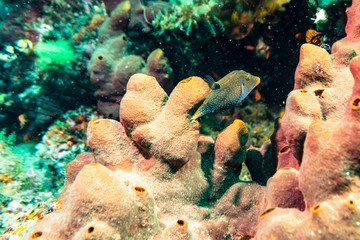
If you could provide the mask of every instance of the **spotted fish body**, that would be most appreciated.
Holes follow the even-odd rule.
[[[208,96],[203,103],[195,113],[190,121],[193,121],[200,117],[205,115],[209,113],[220,111],[227,109],[241,102],[260,82],[260,78],[252,75],[242,70],[236,70],[231,72],[217,82],[213,82],[211,86],[212,90],[210,92]]]

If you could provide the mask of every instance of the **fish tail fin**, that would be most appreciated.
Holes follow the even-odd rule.
[[[192,122],[196,120],[200,117],[202,116],[199,110],[198,109],[192,117],[191,116],[190,122]]]
[[[194,116],[191,117],[189,121],[192,122],[193,122],[198,119],[198,117],[194,115]]]
[[[207,83],[208,83],[208,84],[211,88],[215,82],[215,80],[209,75],[205,75],[204,81]]]

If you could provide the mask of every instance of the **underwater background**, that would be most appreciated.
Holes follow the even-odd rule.
[[[330,138],[356,141],[353,151],[334,141],[326,145],[338,149],[339,169],[328,159],[312,166],[326,171],[332,169],[344,178],[328,175],[309,180],[315,174],[310,163],[329,152],[311,152],[323,142],[306,147],[308,130],[313,122],[343,121],[354,122],[360,118],[347,110],[349,97],[353,111],[357,106],[356,85],[360,36],[357,29],[360,19],[355,9],[350,22],[348,7],[359,10],[358,2],[338,0],[113,0],[22,0],[16,1],[0,0],[0,191],[0,239],[302,239],[360,239],[359,161],[357,136],[323,133]],[[314,230],[304,225],[307,220],[331,205],[340,213],[342,202],[328,203],[333,194],[346,202],[347,209],[358,209],[352,216],[327,213],[314,223]],[[349,228],[338,234],[328,230],[333,223],[326,222],[334,216]],[[284,225],[285,230],[268,230],[279,228],[267,226],[271,221]],[[284,208],[289,208],[294,219],[285,217],[280,221]],[[285,222],[294,222],[301,227],[287,226]],[[359,132],[355,123],[347,128]],[[116,198],[127,200],[117,206]],[[271,220],[263,218],[269,214],[276,214]],[[328,180],[333,188],[321,185]],[[113,173],[121,183],[109,178]],[[327,127],[336,131],[338,125]],[[317,189],[323,189],[324,193],[317,193]]]

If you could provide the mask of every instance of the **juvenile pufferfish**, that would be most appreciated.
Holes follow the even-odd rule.
[[[227,109],[236,104],[241,102],[260,82],[260,78],[252,75],[242,70],[236,70],[231,72],[221,79],[216,82],[208,75],[206,80],[210,83],[211,89],[210,93],[203,103],[195,113],[189,121],[193,121],[200,117],[212,112],[221,111]]]

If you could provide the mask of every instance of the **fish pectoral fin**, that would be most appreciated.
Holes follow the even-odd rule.
[[[240,92],[241,90],[240,97],[236,103],[237,104],[243,101],[247,95],[248,94],[244,95],[245,91],[244,93],[244,83],[241,83],[241,87]]]

